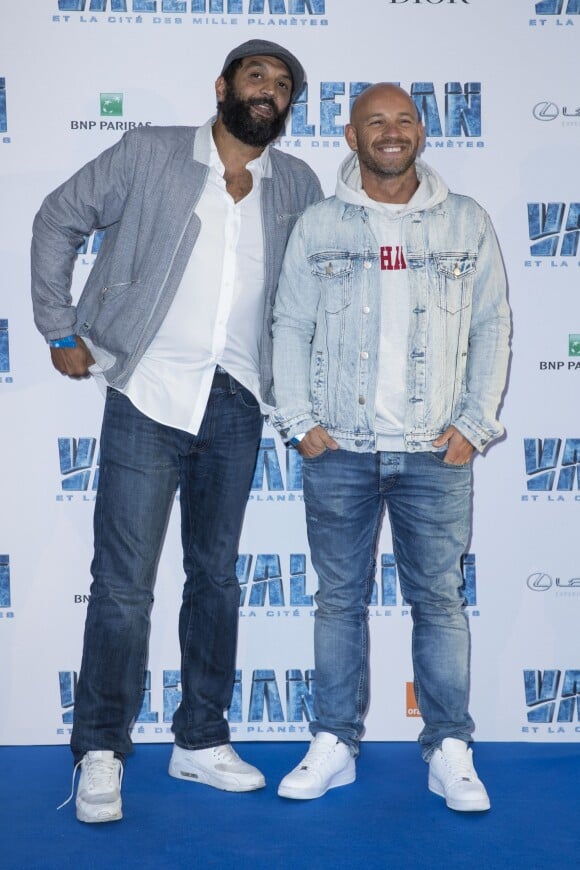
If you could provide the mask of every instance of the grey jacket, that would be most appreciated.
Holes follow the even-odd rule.
[[[196,127],[150,127],[131,130],[117,143],[82,168],[46,198],[34,220],[32,246],[32,295],[35,323],[47,341],[71,334],[83,336],[115,358],[114,364],[104,373],[110,385],[123,388],[160,326],[172,302],[202,225],[194,210],[207,180],[208,167],[192,158]],[[287,240],[294,223],[308,205],[323,198],[320,185],[313,171],[303,161],[271,148],[272,176],[262,180],[262,216],[265,254],[264,275],[266,289],[260,357],[260,381],[263,400],[272,402],[272,348],[271,325],[273,302]],[[95,263],[76,307],[70,291],[77,250],[86,236],[97,229],[106,229]]]

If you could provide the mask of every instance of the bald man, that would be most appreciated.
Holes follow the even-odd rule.
[[[486,790],[474,769],[470,745],[475,724],[468,711],[470,642],[462,568],[471,526],[472,457],[504,432],[496,417],[508,364],[510,320],[502,258],[488,214],[471,198],[450,193],[439,174],[417,158],[425,135],[415,104],[403,89],[379,83],[364,91],[355,102],[345,136],[351,152],[340,166],[335,196],[308,208],[294,229],[285,256],[274,312],[274,381],[277,406],[273,419],[280,433],[303,457],[304,497],[312,562],[318,576],[314,638],[316,678],[311,745],[303,761],[282,780],[277,793],[284,798],[311,799],[354,781],[369,692],[368,610],[375,574],[377,548],[384,510],[388,512],[402,595],[411,607],[413,626],[412,652],[415,690],[424,725],[418,740],[429,768],[428,787],[457,811],[484,811],[491,806]]]

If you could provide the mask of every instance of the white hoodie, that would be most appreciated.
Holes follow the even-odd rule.
[[[442,178],[430,167],[418,160],[416,164],[419,186],[408,204],[388,204],[371,199],[362,187],[358,155],[352,152],[342,163],[338,172],[336,195],[340,200],[367,208],[370,228],[377,241],[377,253],[381,277],[381,322],[376,404],[376,419],[377,451],[405,451],[403,433],[404,429],[409,320],[410,315],[406,257],[403,241],[403,219],[405,215],[433,207],[447,198],[448,189]]]

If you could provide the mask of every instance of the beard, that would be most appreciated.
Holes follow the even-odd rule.
[[[379,159],[375,158],[369,150],[365,149],[359,149],[358,154],[360,162],[370,171],[376,175],[383,178],[395,178],[405,174],[410,167],[415,163],[418,151],[418,146],[415,146],[410,155],[405,158],[399,165],[389,167],[382,164]]]
[[[225,98],[217,105],[225,127],[232,135],[245,144],[255,147],[264,147],[279,137],[283,131],[290,108],[290,104],[283,112],[279,112],[273,98],[256,98],[244,100],[237,95],[233,87],[228,87]],[[252,115],[250,110],[253,105],[267,105],[272,108],[273,114],[271,118],[257,118]]]

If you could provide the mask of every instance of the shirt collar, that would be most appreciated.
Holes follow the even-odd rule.
[[[224,168],[213,138],[212,129],[217,116],[213,116],[203,125],[198,128],[195,136],[193,156],[196,161],[216,169],[223,175]],[[248,162],[247,167],[255,177],[271,177],[272,171],[270,153],[270,146],[266,146],[260,156]]]

